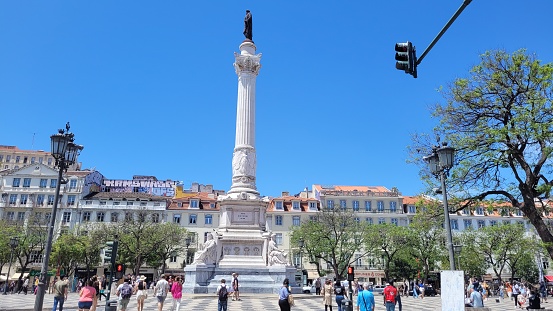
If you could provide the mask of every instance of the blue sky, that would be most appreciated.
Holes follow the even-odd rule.
[[[431,118],[428,107],[443,100],[437,89],[467,75],[470,68],[479,63],[479,54],[492,49],[516,50],[524,47],[546,62],[552,62],[551,19],[553,0],[514,1],[474,0],[421,63],[418,80],[395,69],[394,43],[409,41],[415,43],[419,56],[461,4],[463,0],[391,1],[4,1],[0,2],[0,144],[17,146],[23,149],[49,149],[49,136],[70,121],[78,143],[85,145],[80,159],[85,167],[95,168],[110,179],[131,179],[133,175],[154,175],[160,178],[215,185],[216,189],[229,190],[231,182],[231,161],[234,144],[237,78],[233,68],[234,55],[243,39],[243,19],[247,8],[253,13],[253,36],[263,66],[257,80],[257,185],[262,195],[277,196],[282,190],[294,193],[314,184],[358,185],[396,187],[405,195],[415,195],[423,189],[416,166],[405,163],[412,133],[430,131],[437,121]]]

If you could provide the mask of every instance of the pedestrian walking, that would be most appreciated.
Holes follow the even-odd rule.
[[[317,278],[315,282],[315,285],[316,295],[320,295],[321,293],[321,282],[320,278]]]
[[[283,282],[283,284],[279,291],[279,299],[278,303],[281,311],[290,311],[291,307],[288,299],[289,299],[290,292],[289,287],[289,279],[285,278]]]
[[[132,295],[132,287],[130,284],[130,278],[126,277],[123,283],[117,287],[116,292],[117,297],[118,295],[118,311],[126,311]]]
[[[234,292],[233,300],[241,301],[241,299],[239,293],[239,288],[238,273],[233,273],[232,275],[233,279],[232,284],[233,294]]]
[[[161,274],[160,278],[156,284],[154,290],[154,294],[156,297],[158,301],[158,311],[162,311],[164,302],[166,298],[169,287],[168,283],[166,280],[165,274]]]
[[[94,287],[94,283],[93,279],[89,280],[88,280],[84,287],[83,287],[79,293],[79,298],[78,305],[79,311],[88,311],[94,308],[96,308],[97,302],[98,297],[97,296],[96,288]]]
[[[180,276],[177,276],[171,287],[171,291],[173,299],[172,307],[172,311],[179,311],[182,297],[182,288],[183,290],[182,280]]]
[[[332,295],[333,291],[332,280],[328,279],[325,283],[326,284],[322,287],[322,291],[321,293],[323,297],[323,303],[325,306],[325,311],[329,310],[332,311]]]
[[[228,295],[228,289],[226,285],[226,281],[225,279],[221,279],[220,284],[217,289],[216,293],[218,297],[218,311],[227,311]]]
[[[136,292],[137,306],[137,311],[143,311],[144,307],[144,302],[147,297],[147,287],[146,278],[145,276],[141,276],[138,282],[136,283],[134,291]]]
[[[370,286],[368,282],[364,282],[363,285],[363,290],[358,293],[357,300],[357,311],[374,311],[375,306],[375,302],[373,293],[368,290]]]
[[[519,307],[523,307],[519,304],[519,300],[518,297],[520,294],[520,286],[518,282],[516,281],[515,281],[513,286],[512,287],[512,296],[514,300],[515,308]]]
[[[337,279],[334,285],[334,289],[335,299],[338,307],[338,311],[342,311],[342,302],[344,299],[345,290],[344,286],[342,286],[340,281],[338,280]]]
[[[384,304],[386,311],[395,311],[396,298],[398,294],[397,289],[388,282],[387,282],[383,292],[383,296]]]
[[[68,294],[68,281],[66,277],[62,275],[59,280],[55,283],[54,288],[54,298],[53,307],[52,311],[56,311],[58,304],[59,306],[59,311],[63,311],[63,306],[64,302],[67,298]]]

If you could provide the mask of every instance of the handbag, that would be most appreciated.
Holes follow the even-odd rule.
[[[290,306],[294,306],[295,305],[294,302],[294,298],[291,293],[290,295],[289,293],[288,298],[288,302]]]

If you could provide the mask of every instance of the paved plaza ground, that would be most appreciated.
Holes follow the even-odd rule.
[[[277,295],[257,294],[242,294],[242,301],[228,301],[228,311],[255,311],[259,310],[276,311],[280,310],[277,303]],[[0,295],[0,311],[14,311],[33,310],[35,295],[11,294],[9,295]],[[217,311],[217,297],[214,295],[200,295],[184,295],[180,311],[198,310],[205,311]],[[423,299],[415,299],[411,297],[402,297],[403,306],[402,310],[409,311],[434,311],[441,310],[441,302],[440,297],[427,297]],[[311,294],[299,294],[295,295],[296,306],[291,309],[301,311],[320,310],[324,310],[322,303],[322,297]],[[489,299],[484,303],[494,311],[515,310],[513,301],[506,300],[498,303],[493,299]],[[77,311],[78,294],[70,292],[69,297],[64,306],[64,311]],[[157,311],[156,298],[149,295],[146,301],[144,311]],[[53,303],[53,295],[46,294],[44,304],[44,310],[51,310]],[[382,303],[382,296],[375,296],[377,304],[375,310],[386,310]],[[163,311],[171,311],[172,298],[168,295]],[[135,296],[133,296],[129,305],[128,311],[136,311],[136,303]],[[96,311],[104,311],[105,303],[103,299]],[[544,304],[546,308],[550,303],[553,307],[553,302]],[[338,311],[335,303],[333,311]],[[396,311],[400,309],[396,305]]]

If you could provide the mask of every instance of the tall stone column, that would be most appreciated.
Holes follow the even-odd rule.
[[[255,44],[249,40],[245,40],[240,46],[240,54],[235,53],[235,61],[234,66],[238,79],[238,89],[237,108],[235,145],[232,163],[232,185],[229,194],[238,194],[258,197],[259,193],[256,186],[256,161],[255,138],[255,101],[256,79],[261,67],[260,60],[262,54],[255,54],[256,48]]]

